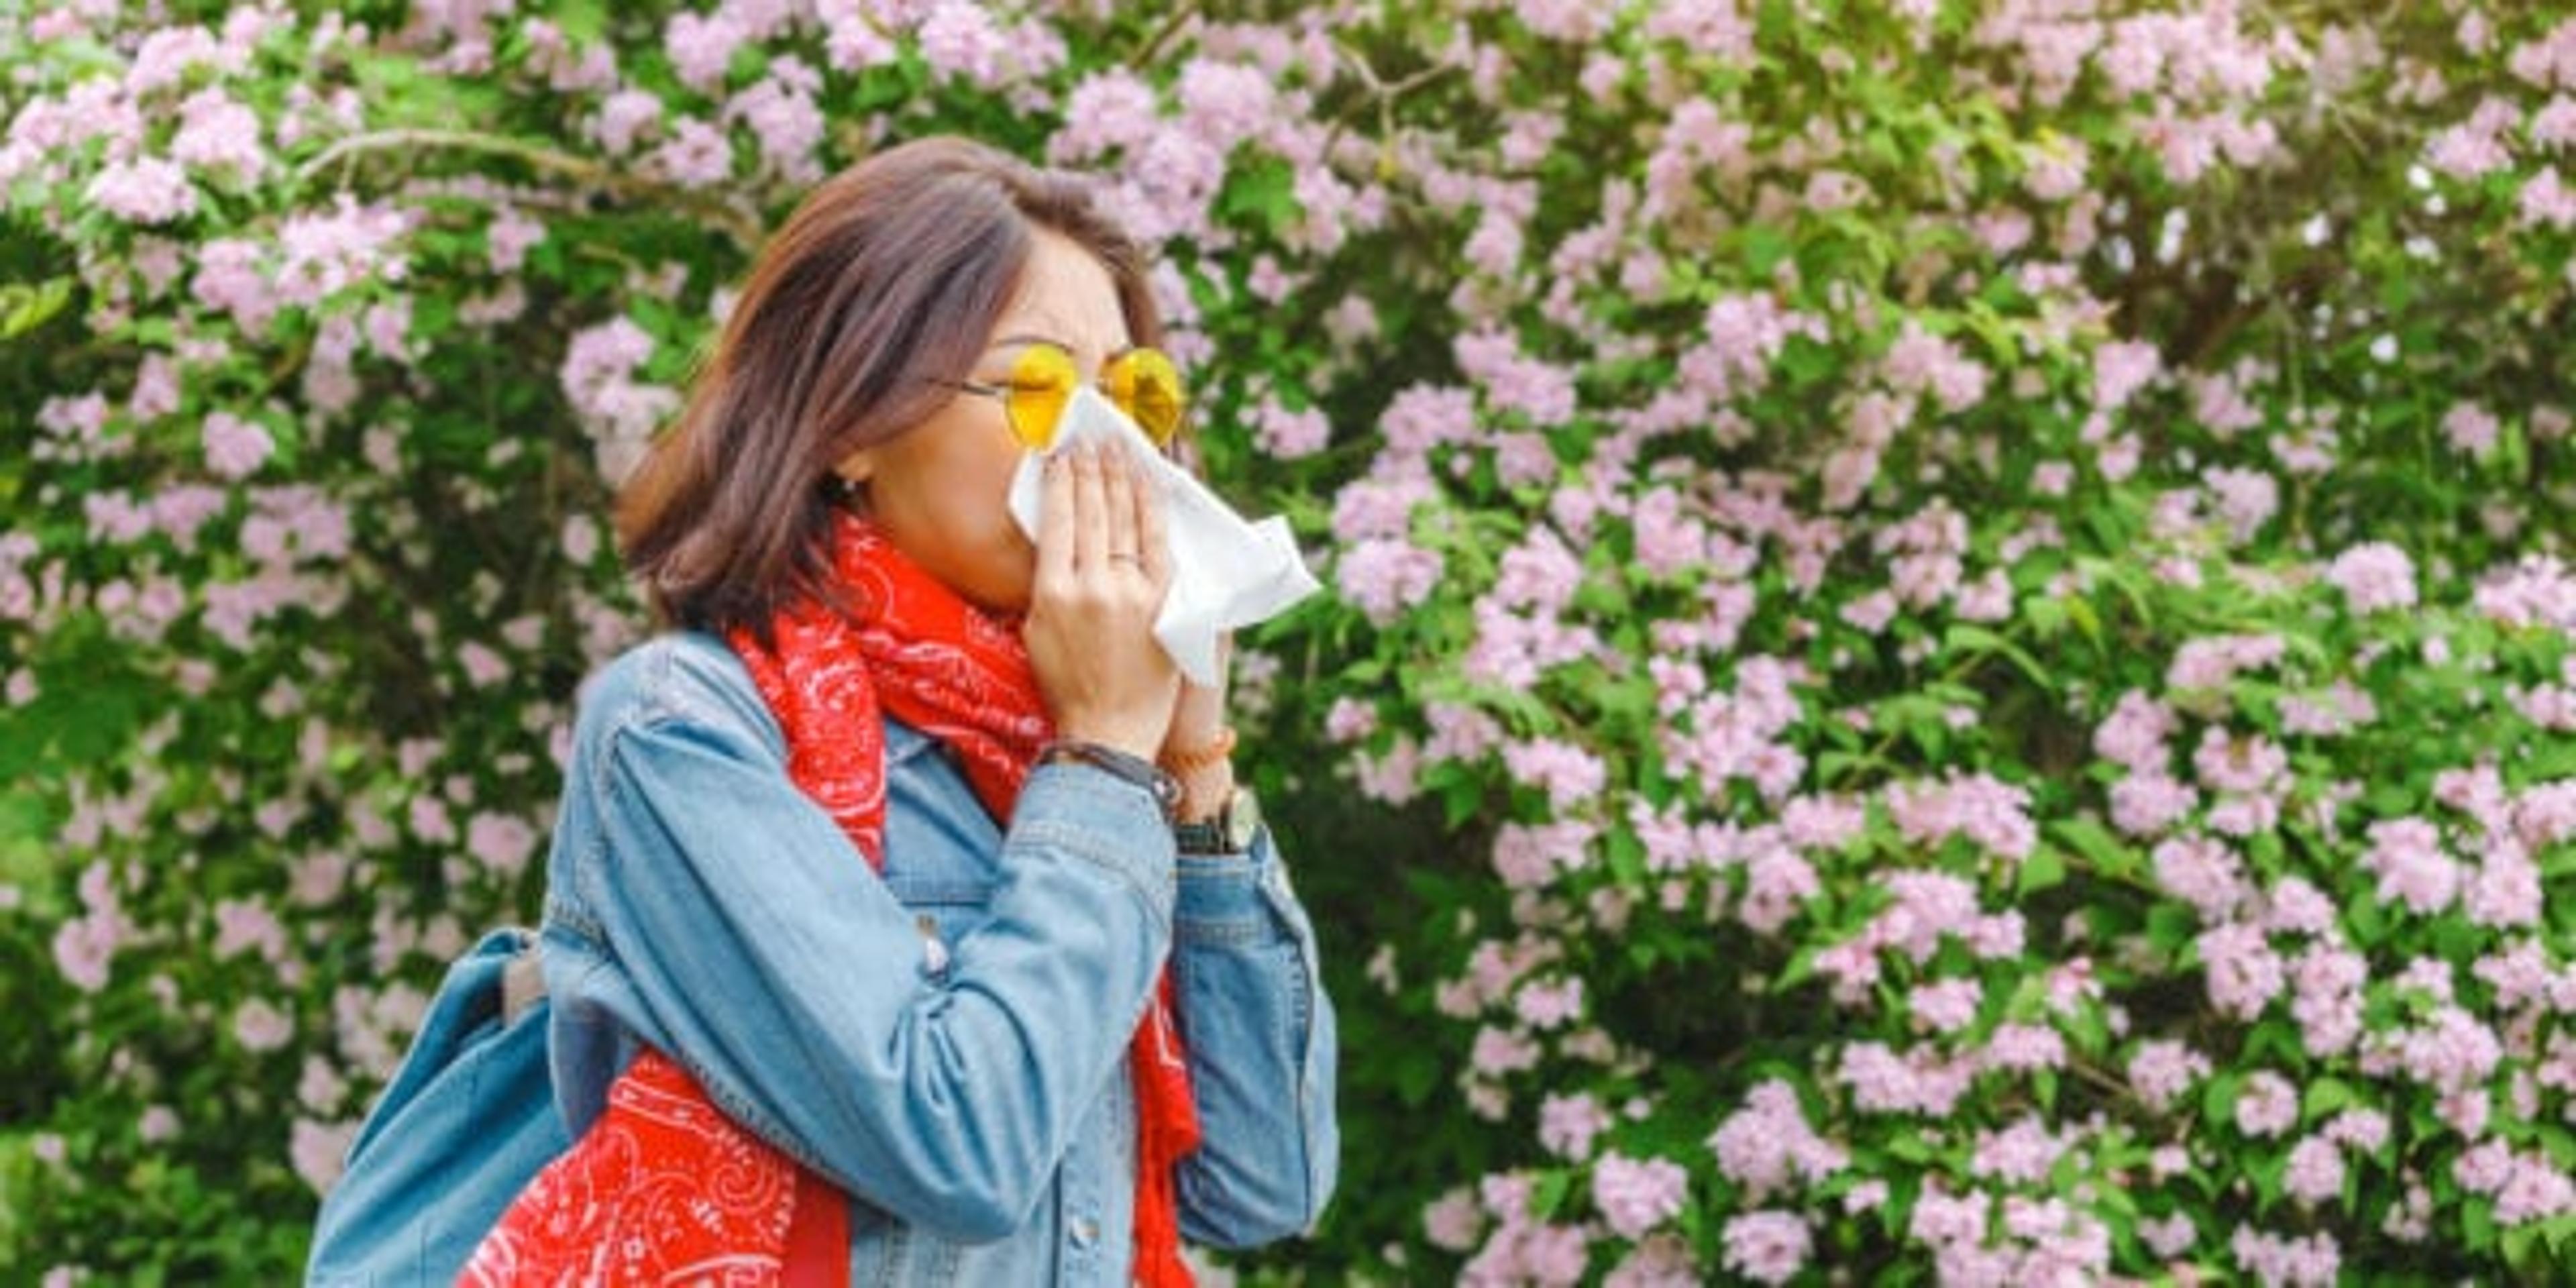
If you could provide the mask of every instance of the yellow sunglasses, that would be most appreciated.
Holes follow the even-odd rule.
[[[933,383],[1001,400],[1012,432],[1031,451],[1045,451],[1053,442],[1060,419],[1080,382],[1078,365],[1070,352],[1050,343],[1036,342],[1025,345],[1014,360],[1008,377],[1003,382],[933,379]],[[1154,348],[1138,347],[1113,356],[1102,367],[1097,386],[1102,395],[1130,417],[1158,447],[1169,448],[1181,428],[1186,404],[1177,368],[1169,356]]]

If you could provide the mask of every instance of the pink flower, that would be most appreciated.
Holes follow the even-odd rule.
[[[2281,660],[2287,646],[2278,635],[2250,636],[2215,636],[2189,640],[2178,649],[2167,674],[2167,686],[2181,691],[2222,689],[2240,673],[2270,666]]]
[[[1595,834],[1589,825],[1576,821],[1562,821],[1536,826],[1508,822],[1498,830],[1492,851],[1492,863],[1507,887],[1515,889],[1534,888],[1553,880],[1558,872],[1580,866],[1589,860],[1588,847]]]
[[[2258,927],[2231,922],[2205,930],[2195,943],[2204,966],[2208,991],[2212,1004],[2224,1014],[2237,1020],[2254,1020],[2282,990],[2284,983],[2283,964]]]
[[[730,98],[722,112],[725,122],[747,124],[758,142],[763,165],[770,172],[792,183],[811,184],[824,175],[817,153],[825,132],[825,119],[813,96],[820,79],[809,66],[786,56],[772,62],[772,74]]]
[[[2066,1147],[2066,1142],[2051,1133],[2036,1115],[2024,1115],[2002,1131],[1980,1131],[1970,1165],[1971,1172],[1977,1176],[2030,1184],[2044,1180]]]
[[[2472,598],[2480,614],[2517,629],[2545,625],[2563,631],[2576,631],[2576,571],[2556,555],[2526,554],[2512,569],[2484,578]]]
[[[2199,794],[2193,788],[2162,772],[2136,773],[2113,784],[2109,790],[2111,823],[2121,831],[2132,836],[2144,838],[2165,833],[2183,820],[2200,804]]]
[[[242,179],[255,180],[263,174],[269,162],[261,136],[261,123],[256,114],[218,89],[204,88],[190,95],[182,105],[182,124],[171,144],[171,155],[180,163],[201,169],[226,169]]]
[[[1793,1213],[1778,1211],[1755,1211],[1731,1217],[1725,1226],[1723,1264],[1727,1270],[1766,1284],[1784,1284],[1804,1268],[1812,1252],[1812,1235],[1805,1221]]]
[[[1582,977],[1575,976],[1552,982],[1532,982],[1524,985],[1515,997],[1515,1012],[1522,1021],[1535,1029],[1544,1030],[1560,1028],[1581,1016],[1584,990]]]
[[[2376,822],[2369,828],[2370,848],[2362,857],[2362,866],[2377,875],[2379,897],[2402,902],[2418,915],[2431,916],[2447,908],[2457,896],[2461,883],[2460,866],[2443,851],[2439,830],[2422,819],[2407,818]]]
[[[1952,836],[1963,837],[1987,852],[2015,861],[2026,859],[2037,843],[2037,827],[2029,815],[2029,791],[1981,773],[1962,776],[1953,771],[1941,784],[1893,783],[1886,792],[1886,802],[1900,832],[1911,843],[1931,849]]]
[[[1707,1141],[1726,1177],[1751,1191],[1757,1201],[1789,1187],[1797,1178],[1813,1184],[1841,1170],[1848,1163],[1848,1153],[1818,1137],[1808,1122],[1794,1090],[1779,1079],[1767,1079],[1747,1092],[1744,1106],[1730,1116]]]
[[[159,158],[147,157],[114,162],[98,171],[84,191],[84,199],[128,223],[152,225],[166,223],[196,210],[196,192],[179,165]]]
[[[174,1139],[180,1131],[180,1121],[176,1112],[167,1105],[156,1104],[146,1108],[137,1121],[137,1138],[145,1144],[156,1144]]]
[[[2211,1065],[2207,1059],[2181,1042],[2168,1039],[2158,1039],[2144,1043],[2131,1058],[2128,1070],[2130,1084],[2144,1102],[2160,1112],[2168,1109],[2194,1083],[2210,1075]]]
[[[1773,363],[1792,337],[1804,335],[1821,343],[1826,333],[1821,319],[1783,308],[1769,293],[1724,296],[1711,305],[1704,318],[1704,340],[1682,354],[1677,370],[1684,387],[1721,401],[1758,388],[1767,380]]]
[[[1776,934],[1808,899],[1820,891],[1821,884],[1812,865],[1794,851],[1775,847],[1755,855],[1746,865],[1745,894],[1737,913],[1748,927],[1763,935]]]
[[[233,1031],[236,1038],[245,1049],[255,1053],[269,1052],[284,1046],[293,1036],[294,1028],[292,1020],[262,998],[252,998],[235,1012]]]
[[[1450,1252],[1462,1253],[1474,1247],[1481,1231],[1483,1220],[1473,1195],[1462,1186],[1450,1190],[1423,1211],[1423,1225],[1426,1239],[1434,1246]]]
[[[2178,728],[2178,718],[2170,707],[2133,688],[2123,694],[2112,712],[2095,731],[2093,744],[2096,754],[2139,773],[2161,772],[2168,767],[2170,756],[2169,741]]]
[[[1682,1211],[1688,1192],[1688,1174],[1681,1166],[1663,1158],[1631,1159],[1614,1151],[1603,1156],[1595,1167],[1592,1180],[1593,1202],[1607,1224],[1622,1237],[1635,1240]]]
[[[1428,477],[1412,469],[1376,473],[1347,484],[1336,497],[1332,529],[1336,539],[1348,545],[1372,538],[1404,538],[1410,530],[1412,509],[1434,494],[1434,486]]]
[[[1008,65],[1010,38],[982,6],[954,0],[938,0],[917,31],[923,58],[941,78],[962,77],[978,85],[998,85]]]
[[[1642,28],[1647,38],[1679,42],[1696,56],[1734,64],[1750,63],[1755,55],[1754,28],[1739,0],[1671,0],[1653,7]]]
[[[2340,1193],[2346,1174],[2345,1161],[2333,1141],[2318,1136],[2310,1136],[2300,1141],[2290,1152],[2283,1178],[2284,1191],[2301,1203],[2312,1206],[2328,1201]]]
[[[732,144],[723,131],[705,121],[687,116],[675,120],[668,139],[648,157],[648,167],[686,188],[707,188],[726,181],[732,174],[734,158]]]
[[[241,419],[224,410],[208,413],[200,429],[207,466],[215,474],[228,479],[243,478],[257,470],[269,457],[273,449],[272,439],[264,427]]]
[[[1903,333],[1884,358],[1884,375],[1891,387],[1902,393],[1931,393],[1944,410],[1953,413],[1966,410],[1984,397],[1991,375],[1985,366],[1969,358],[1954,342],[1925,333],[1917,320],[1908,318]]]
[[[2217,516],[2227,524],[2232,540],[2239,544],[2251,541],[2278,510],[2279,490],[2273,476],[2260,471],[2217,467],[2207,472],[2205,479]]]
[[[603,101],[589,131],[605,152],[613,156],[621,156],[631,151],[644,130],[659,120],[664,110],[661,97],[644,90],[629,88],[618,90]]]
[[[1528,1038],[1491,1025],[1480,1027],[1471,1046],[1470,1064],[1479,1076],[1490,1078],[1529,1070],[1537,1065],[1540,1053],[1536,1043]]]
[[[467,830],[467,849],[492,870],[504,874],[515,874],[525,867],[538,840],[538,834],[525,820],[516,816],[479,811],[469,822]]]
[[[1445,566],[1442,556],[1398,539],[1371,539],[1346,550],[1336,564],[1336,581],[1342,593],[1374,624],[1383,627],[1420,602],[1437,586]]]
[[[2250,1136],[2276,1136],[2295,1125],[2298,1118],[2298,1097],[2295,1089],[2286,1079],[2268,1070],[2260,1070],[2248,1076],[2238,1089],[2233,1116],[2239,1129]]]
[[[1271,78],[1256,67],[1199,57],[1183,64],[1174,93],[1185,122],[1206,141],[1228,148],[1240,140],[1260,138],[1277,123],[1280,112],[1279,93]]]
[[[1310,408],[1303,411],[1292,411],[1272,400],[1265,400],[1256,413],[1256,442],[1265,453],[1280,459],[1296,459],[1311,455],[1323,449],[1330,440],[1331,427],[1320,409]]]
[[[2237,855],[2224,843],[2210,837],[2173,837],[2156,845],[2152,858],[2156,881],[2167,893],[2192,905],[2204,922],[2215,924],[2225,920],[2252,895]]]
[[[2257,734],[2235,739],[2215,726],[2206,728],[2192,759],[2199,781],[2216,791],[2243,794],[2271,791],[2288,776],[2288,755],[2279,745]]]
[[[2140,1238],[2156,1256],[2170,1260],[2179,1257],[2190,1248],[2197,1238],[2197,1232],[2189,1216],[2177,1211],[2165,1219],[2141,1219],[2136,1230]]]
[[[2527,224],[2548,226],[2562,232],[2576,225],[2576,191],[2568,188],[2553,165],[2544,168],[2523,185],[2517,201],[2520,217]]]
[[[2322,1231],[2304,1238],[2277,1237],[2240,1225],[2229,1245],[2240,1266],[2265,1288],[2332,1288],[2339,1278],[2340,1251],[2332,1236]]]
[[[1948,1114],[1971,1085],[1973,1066],[1967,1062],[1949,1063],[1919,1049],[1900,1056],[1881,1043],[1872,1041],[1851,1043],[1843,1049],[1838,1078],[1850,1092],[1852,1106],[1864,1112],[1907,1113],[1940,1116]]]
[[[1533,528],[1525,539],[1504,554],[1496,584],[1490,594],[1499,607],[1553,614],[1563,611],[1584,579],[1583,564],[1552,529],[1542,525]]]
[[[1973,978],[1941,979],[1917,986],[1909,996],[1908,1009],[1918,1023],[1936,1032],[1949,1033],[1965,1027],[1974,1020],[1982,999],[1983,987]]]
[[[2534,1152],[2516,1156],[2511,1172],[2496,1197],[2495,1217],[2502,1224],[2513,1226],[2564,1215],[2576,1209],[2576,1186],[2563,1171],[2550,1164],[2545,1155]]]
[[[706,15],[683,10],[672,17],[665,28],[664,50],[678,79],[691,89],[706,94],[720,86],[735,52],[742,46],[749,34],[733,16],[721,8]]]
[[[293,1169],[317,1194],[326,1193],[342,1173],[348,1148],[355,1139],[360,1123],[354,1120],[335,1124],[323,1124],[300,1118],[291,1127],[289,1151]]]
[[[1545,790],[1552,809],[1562,812],[1599,795],[1606,785],[1607,767],[1599,757],[1572,745],[1549,738],[1507,744],[1502,748],[1505,765],[1517,783]]]
[[[2055,1030],[2046,1026],[2022,1024],[2004,1024],[1997,1026],[1981,1053],[1983,1068],[1993,1071],[2032,1071],[2062,1068],[2067,1058],[2063,1037]]]
[[[1134,73],[1120,67],[1089,73],[1066,97],[1064,112],[1065,127],[1049,140],[1048,155],[1059,166],[1090,162],[1114,150],[1137,147],[1155,134],[1160,120],[1154,88]]]
[[[1589,1155],[1593,1140],[1613,1123],[1613,1119],[1588,1092],[1570,1096],[1548,1095],[1542,1100],[1538,1135],[1542,1146],[1563,1158],[1579,1161]]]
[[[2097,407],[2115,409],[2126,405],[2137,391],[2152,381],[2162,368],[2161,354],[2153,344],[2137,341],[2122,341],[2103,344],[2094,353],[2094,402]]]
[[[2455,450],[2467,455],[2482,456],[2492,451],[2497,444],[2499,424],[2494,414],[2473,403],[2463,403],[2452,408],[2444,417],[2441,427],[2445,438]]]

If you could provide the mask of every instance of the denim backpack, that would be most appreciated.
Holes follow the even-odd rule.
[[[533,1177],[571,1144],[553,1097],[547,1054],[547,1007],[536,967],[536,936],[523,928],[494,930],[448,970],[395,1077],[370,1110],[350,1148],[344,1173],[322,1201],[306,1273],[308,1285],[452,1285],[474,1248]]]

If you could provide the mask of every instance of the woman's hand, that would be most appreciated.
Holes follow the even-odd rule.
[[[1231,654],[1230,637],[1219,637],[1217,651],[1218,679],[1213,686],[1202,686],[1184,677],[1172,723],[1162,750],[1163,759],[1169,760],[1206,750],[1217,741],[1226,727],[1226,690]]]
[[[1164,743],[1175,716],[1180,674],[1151,632],[1171,578],[1168,544],[1159,497],[1147,476],[1119,444],[1077,443],[1046,460],[1037,570],[1023,632],[1036,680],[1061,738],[1102,743],[1142,758],[1153,756]]]
[[[1215,685],[1203,686],[1184,678],[1171,726],[1156,759],[1180,779],[1184,790],[1181,818],[1197,821],[1212,816],[1229,797],[1235,784],[1230,751],[1208,758],[1230,734],[1227,724],[1226,698],[1231,659],[1231,637],[1221,637],[1217,651],[1218,675]]]

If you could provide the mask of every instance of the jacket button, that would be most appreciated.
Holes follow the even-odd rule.
[[[1080,1217],[1071,1224],[1071,1237],[1076,1246],[1088,1248],[1096,1242],[1099,1236],[1099,1226],[1097,1221],[1089,1217]]]

